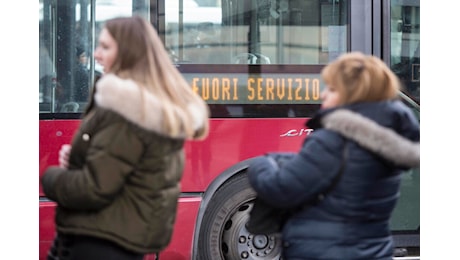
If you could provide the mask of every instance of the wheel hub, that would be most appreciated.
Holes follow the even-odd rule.
[[[226,223],[226,227],[223,231],[223,239],[222,243],[226,250],[225,259],[245,259],[254,260],[258,259],[275,260],[281,259],[281,245],[280,247],[281,240],[278,234],[268,235],[255,235],[246,230],[245,225],[249,218],[249,211],[252,205],[253,204],[244,204],[230,217]]]

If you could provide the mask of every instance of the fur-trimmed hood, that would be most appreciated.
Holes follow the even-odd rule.
[[[418,167],[420,163],[420,143],[408,139],[395,132],[394,130],[383,126],[368,118],[356,112],[346,109],[337,109],[327,114],[320,119],[323,127],[337,132],[346,137],[353,140],[362,146],[390,161],[398,165],[409,167]]]
[[[182,138],[185,137],[185,133],[180,134],[180,136],[172,136],[164,131],[162,125],[163,120],[162,105],[162,101],[151,93],[142,89],[137,83],[129,79],[123,79],[113,74],[106,74],[96,83],[96,90],[94,98],[95,103],[100,107],[111,110],[119,114],[128,120],[145,129],[159,133],[163,135]],[[191,103],[188,108],[193,117],[194,129],[199,130],[204,124],[206,119],[206,112]]]

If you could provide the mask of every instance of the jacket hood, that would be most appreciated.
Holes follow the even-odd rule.
[[[147,130],[156,132],[163,135],[170,136],[170,133],[166,133],[163,127],[162,101],[150,92],[146,91],[134,81],[130,79],[123,79],[113,74],[106,74],[98,81],[95,87],[96,89],[94,97],[95,102],[99,107],[114,111],[133,123]],[[188,110],[192,112],[194,126],[197,130],[204,125],[206,119],[205,115],[200,108],[190,103]],[[185,137],[185,132],[178,136],[173,136],[181,138]]]
[[[383,158],[398,165],[406,167],[419,167],[420,161],[419,125],[415,123],[415,119],[410,111],[401,107],[402,103],[396,102],[387,102],[359,105],[346,106],[324,111],[308,125],[318,126],[337,132],[346,137],[356,142],[363,147],[377,154]]]

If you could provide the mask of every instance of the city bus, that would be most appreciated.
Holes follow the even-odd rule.
[[[298,152],[303,141],[313,130],[305,127],[305,122],[321,107],[320,93],[325,86],[320,77],[321,68],[344,52],[357,51],[374,55],[384,60],[399,77],[403,87],[400,97],[413,111],[416,116],[420,117],[420,0],[166,0],[39,0],[40,54],[39,95],[39,178],[48,166],[58,164],[58,152],[62,144],[69,143],[79,124],[94,81],[102,75],[102,70],[93,57],[98,35],[105,20],[117,16],[141,15],[150,21],[159,34],[172,60],[193,89],[208,103],[211,114],[209,135],[205,140],[185,142],[186,161],[172,240],[159,255],[160,260],[281,259],[280,238],[276,235],[252,235],[245,227],[255,194],[249,185],[245,172],[251,160],[268,152]],[[401,197],[390,222],[395,243],[394,259],[420,259],[420,184],[419,167],[404,173],[400,193]],[[40,186],[39,193],[39,259],[45,259],[55,234],[54,217],[55,203],[47,198]],[[84,67],[87,74],[85,85],[76,79],[80,49],[84,50],[87,57]],[[156,259],[152,253],[144,259]]]

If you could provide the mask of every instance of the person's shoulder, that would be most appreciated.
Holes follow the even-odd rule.
[[[344,139],[342,135],[336,131],[324,128],[320,128],[315,130],[305,139],[305,145],[309,145],[314,144],[322,146],[332,150],[338,148],[343,141]]]
[[[115,112],[130,121],[150,131],[161,131],[162,109],[160,100],[151,93],[147,91],[143,91],[141,86],[131,79],[124,79],[112,74],[106,74],[101,77],[96,84],[96,90],[94,98],[96,105],[101,108]]]
[[[412,109],[405,104],[400,100],[391,100],[393,101],[388,101],[388,107],[390,107],[395,113],[408,114],[413,114],[413,113]]]
[[[408,123],[416,125],[419,125],[419,123],[415,113],[415,109],[412,109],[401,101],[399,100],[393,100],[385,103],[385,105],[381,110],[382,113],[387,114],[390,118],[398,123]]]
[[[125,109],[131,110],[138,107],[134,104],[141,104],[141,88],[133,80],[127,79],[123,79],[113,74],[106,74],[101,77],[96,84],[95,100],[98,105],[105,108],[109,108],[118,111],[122,106],[124,110]],[[133,113],[137,113],[139,111],[133,111]]]

